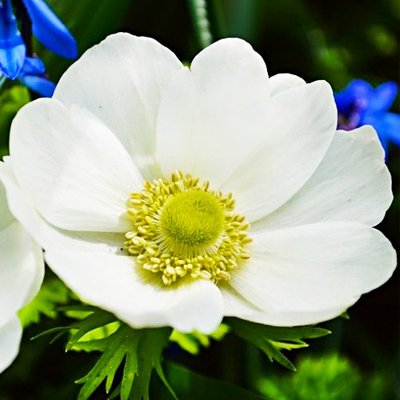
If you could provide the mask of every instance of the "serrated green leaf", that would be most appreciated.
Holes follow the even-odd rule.
[[[38,323],[43,315],[49,318],[56,318],[58,306],[67,302],[69,298],[69,291],[61,281],[57,279],[50,279],[52,280],[45,281],[36,297],[27,305],[19,311],[18,315],[23,327],[25,328],[34,323]]]
[[[149,388],[152,370],[155,369],[158,371],[162,369],[161,364],[161,354],[166,345],[171,334],[171,329],[167,328],[162,328],[160,329],[147,329],[139,331],[135,331],[141,333],[140,347],[138,353],[138,369],[137,373],[138,377],[134,382],[132,389],[132,393],[131,400],[149,400]]]
[[[31,338],[31,340],[36,340],[45,336],[47,336],[51,335],[55,333],[57,334],[55,337],[54,336],[50,342],[51,343],[52,343],[58,339],[58,338],[64,334],[66,334],[69,332],[70,326],[64,326],[60,327],[57,327],[49,329],[38,334]]]
[[[135,375],[138,369],[138,360],[136,356],[132,355],[132,352],[127,352],[123,373],[123,376],[121,384],[121,390],[120,394],[121,400],[128,400],[130,395],[133,384],[135,377]]]
[[[101,351],[104,349],[104,343],[106,343],[106,338],[112,334],[119,328],[120,324],[117,320],[106,325],[100,327],[90,331],[85,334],[77,341],[74,342],[68,350],[80,351],[82,350],[88,352],[96,350]]]
[[[309,339],[321,337],[331,333],[329,331],[322,328],[312,326],[296,327],[274,327],[250,322],[234,318],[229,318],[228,322],[235,334],[250,342],[264,352],[271,361],[275,360],[284,367],[293,371],[297,370],[291,362],[282,352],[282,350],[292,350],[309,346],[301,339]]]
[[[136,330],[116,320],[115,316],[105,311],[91,307],[81,306],[63,307],[64,312],[71,312],[78,313],[81,319],[67,326],[53,328],[36,336],[36,338],[55,333],[57,334],[53,341],[62,335],[69,333],[70,337],[66,345],[66,350],[101,351],[101,355],[91,370],[83,377],[75,381],[83,385],[78,395],[78,400],[87,400],[105,381],[105,389],[107,394],[111,391],[118,369],[123,368],[122,380],[112,392],[111,399],[120,395],[121,400],[134,400],[149,399],[149,386],[153,370],[155,369],[160,378],[175,399],[176,397],[164,376],[161,365],[162,353],[168,342],[171,332],[171,328],[144,329]],[[113,331],[109,330],[111,325]]]
[[[286,368],[292,371],[296,371],[296,367],[294,365],[280,350],[272,341],[266,340],[261,344],[263,345],[257,346],[267,355],[271,362],[275,360],[276,361],[281,365]]]
[[[169,328],[135,330],[121,323],[115,332],[101,339],[82,341],[85,336],[79,330],[72,339],[74,346],[92,350],[101,350],[102,354],[94,366],[87,375],[75,382],[83,385],[78,396],[78,400],[87,400],[105,380],[106,394],[111,391],[118,369],[123,368],[122,382],[110,396],[114,399],[119,393],[121,400],[140,399],[149,399],[149,388],[152,372],[155,368],[161,379],[165,378],[162,373],[161,360],[162,351],[167,344],[171,332]],[[78,321],[80,328],[87,333],[88,325],[88,317],[85,317],[86,322]],[[96,312],[92,317],[90,327],[95,326]],[[70,348],[71,342],[66,347]],[[168,384],[168,389],[172,391]]]
[[[76,381],[79,384],[84,384],[81,389],[78,396],[78,400],[87,400],[91,396],[104,380],[106,380],[106,393],[110,391],[116,372],[120,365],[126,354],[125,345],[126,347],[126,342],[125,331],[126,327],[122,326],[119,330],[107,338],[107,347],[95,365],[86,376]],[[132,340],[131,343],[132,347],[136,350],[136,343]]]
[[[107,312],[101,310],[97,310],[83,319],[71,325],[69,330],[77,332],[72,333],[68,343],[67,342],[66,350],[69,351],[75,346],[80,347],[78,342],[82,339],[88,334],[107,325],[115,322],[115,316]]]

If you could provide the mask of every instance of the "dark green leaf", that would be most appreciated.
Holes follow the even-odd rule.
[[[298,327],[273,327],[233,318],[229,318],[228,322],[231,327],[233,332],[242,338],[252,343],[266,354],[271,361],[276,361],[286,368],[295,371],[295,367],[290,361],[282,352],[282,350],[291,350],[309,346],[301,339],[308,339],[321,337],[330,334],[328,330],[312,326]]]
[[[174,388],[180,400],[263,400],[262,396],[226,382],[200,375],[174,363],[168,362],[166,365],[166,374],[168,380]],[[159,395],[156,399],[168,400],[167,395]]]
[[[171,332],[169,328],[135,330],[122,323],[117,330],[107,337],[99,340],[81,342],[76,338],[84,336],[80,334],[74,338],[74,347],[101,350],[102,354],[91,371],[76,383],[84,384],[79,393],[78,400],[87,400],[105,380],[106,393],[110,392],[113,385],[115,376],[119,368],[123,368],[122,382],[110,397],[116,397],[119,392],[121,400],[130,400],[149,399],[149,387],[153,369],[156,369],[157,373],[162,375],[161,362],[162,351],[167,344]]]

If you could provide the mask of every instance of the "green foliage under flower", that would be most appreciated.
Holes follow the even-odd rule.
[[[57,333],[52,342],[65,334],[70,334],[66,346],[66,351],[72,350],[97,351],[103,353],[88,374],[75,382],[83,385],[78,396],[78,400],[88,400],[101,384],[105,381],[105,390],[108,395],[113,388],[110,399],[120,396],[121,400],[132,400],[149,399],[149,389],[151,376],[154,368],[160,378],[169,389],[169,385],[165,378],[161,365],[161,354],[168,341],[171,332],[171,328],[147,329],[135,330],[118,321],[112,314],[89,306],[78,306],[74,307],[65,307],[64,311],[80,312],[87,313],[85,317],[67,326],[50,329],[36,337],[53,333]],[[123,371],[121,383],[113,387],[114,379],[120,367]],[[104,335],[95,334],[93,339],[88,339],[89,334],[100,330]],[[113,323],[116,329],[108,330],[104,328]]]
[[[252,343],[266,354],[271,362],[274,360],[289,370],[296,371],[296,367],[282,352],[282,350],[292,350],[307,347],[309,345],[302,340],[304,339],[312,339],[322,337],[332,333],[325,329],[312,326],[287,328],[281,327],[274,327],[252,323],[238,319],[229,319],[229,323],[232,328],[233,332],[242,338]]]
[[[57,279],[49,279],[42,285],[41,289],[35,298],[27,305],[22,309],[20,311],[18,315],[23,327],[27,327],[34,323],[39,323],[42,316],[55,319],[57,315],[56,307],[67,303],[70,296],[70,292],[62,282]]]

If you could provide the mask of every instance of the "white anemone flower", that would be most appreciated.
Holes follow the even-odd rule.
[[[43,279],[44,269],[42,250],[31,238],[19,222],[14,217],[9,210],[4,185],[0,181],[0,373],[4,371],[13,361],[18,354],[22,331],[21,325],[16,313],[35,296],[39,289]],[[4,168],[4,164],[0,162],[0,169]]]
[[[36,100],[23,108],[13,122],[10,139],[12,190],[15,202],[31,204],[38,214],[27,218],[21,210],[20,218],[43,246],[48,264],[83,300],[110,311],[134,328],[170,326],[182,331],[198,330],[207,333],[213,331],[226,315],[260,323],[281,326],[312,324],[338,316],[363,294],[383,284],[392,274],[396,261],[395,252],[386,238],[372,227],[381,221],[392,200],[390,176],[384,162],[384,155],[373,127],[366,126],[351,132],[336,131],[337,113],[330,86],[324,80],[307,84],[297,76],[284,74],[268,77],[265,63],[249,44],[239,39],[225,39],[211,45],[196,56],[189,68],[182,65],[173,53],[152,39],[117,33],[86,52],[61,78],[53,98]]]

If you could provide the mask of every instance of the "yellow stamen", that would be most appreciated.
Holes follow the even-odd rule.
[[[233,213],[235,204],[231,194],[225,195],[209,190],[209,182],[201,183],[190,175],[177,171],[168,179],[159,179],[152,182],[146,181],[142,191],[131,195],[127,203],[127,214],[134,228],[126,234],[125,249],[132,255],[137,257],[137,261],[145,270],[160,274],[163,284],[169,285],[184,277],[209,279],[215,282],[231,279],[231,271],[236,268],[240,262],[250,257],[246,248],[251,241],[247,234],[249,226],[244,217]]]

